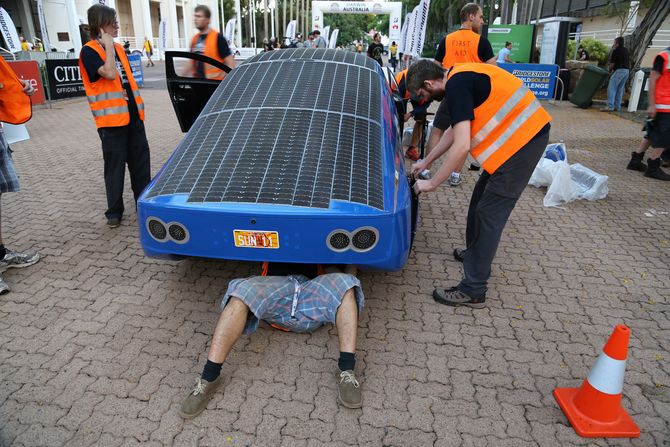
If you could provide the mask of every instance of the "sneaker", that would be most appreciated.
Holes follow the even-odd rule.
[[[360,385],[356,378],[354,373],[352,370],[342,371],[336,371],[336,379],[338,383],[338,401],[347,408],[355,409],[362,407],[362,397]]]
[[[615,109],[608,106],[606,107],[604,107],[599,110],[602,112],[611,112],[615,111]]]
[[[6,254],[4,258],[0,260],[0,272],[5,270],[9,268],[21,268],[30,266],[38,262],[41,256],[36,252],[27,252],[23,253],[17,252],[6,248]]]
[[[409,147],[405,154],[406,157],[413,161],[418,161],[419,159],[419,154],[416,148],[417,147],[410,146],[412,147]]]
[[[464,262],[463,253],[464,250],[456,249],[454,249],[453,254],[454,259],[459,262],[463,263]]]
[[[121,217],[112,217],[107,219],[107,226],[110,228],[116,228],[120,226]]]
[[[460,173],[454,172],[452,172],[449,179],[449,184],[451,187],[455,187],[459,186],[461,182],[461,178]]]
[[[479,299],[471,297],[455,287],[448,289],[435,289],[433,293],[433,299],[438,303],[451,306],[465,306],[475,308],[485,308],[485,298],[481,298]]]
[[[6,284],[4,280],[0,277],[0,295],[8,293],[10,290],[9,286]]]
[[[195,387],[182,402],[179,411],[180,416],[186,419],[191,419],[197,416],[205,410],[207,404],[218,388],[222,381],[222,376],[219,376],[215,381],[209,382],[199,377],[197,378]]]
[[[425,169],[418,174],[418,178],[423,180],[427,180],[431,178],[431,173],[429,169]]]
[[[471,163],[469,167],[469,170],[472,171],[478,171],[482,168],[477,164],[473,163]]]

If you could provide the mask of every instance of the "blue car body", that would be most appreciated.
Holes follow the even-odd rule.
[[[141,245],[148,256],[168,258],[187,256],[235,260],[330,264],[350,264],[382,270],[400,270],[404,265],[410,252],[412,221],[411,191],[404,169],[396,107],[378,63],[364,56],[339,50],[298,49],[269,52],[252,58],[231,72],[215,91],[204,109],[170,158],[138,200],[138,214]]]

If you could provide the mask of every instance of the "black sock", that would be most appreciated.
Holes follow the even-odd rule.
[[[339,356],[338,366],[341,371],[354,370],[355,364],[356,362],[355,357],[355,353],[344,352],[340,352],[340,358]]]
[[[201,378],[211,383],[216,380],[219,376],[222,368],[222,363],[214,363],[208,359],[203,369],[202,373]]]
[[[5,257],[6,253],[6,249],[4,245],[0,245],[0,259],[3,259]]]

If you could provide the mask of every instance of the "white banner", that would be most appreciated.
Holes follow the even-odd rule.
[[[412,13],[408,13],[406,16],[401,29],[401,36],[400,40],[398,44],[398,51],[400,54],[404,54],[406,45],[408,28],[410,23],[412,20]]]
[[[235,29],[236,19],[231,19],[226,23],[224,35],[228,42],[233,42]]]
[[[17,52],[22,50],[19,38],[14,24],[10,16],[4,8],[0,7],[0,30],[7,49],[12,53]]]
[[[159,51],[160,49],[161,53],[164,52],[167,47],[167,35],[166,30],[167,26],[167,22],[164,18],[159,24],[158,41]]]
[[[288,23],[286,30],[286,33],[284,37],[286,37],[292,40],[295,36],[295,31],[297,23],[296,20],[293,20]]]
[[[322,33],[321,33],[323,38],[324,37],[327,43],[328,41],[329,43],[330,30],[330,26],[325,26],[323,29]]]
[[[557,22],[548,22],[544,24],[542,38],[540,54],[540,64],[555,64],[556,55],[560,26],[560,22],[556,21]]]
[[[51,51],[51,47],[46,27],[46,23],[44,15],[42,0],[38,0],[37,4],[38,12],[38,16],[40,24],[40,28],[42,36],[42,43],[45,51],[47,52]]]
[[[412,28],[407,30],[408,44],[405,53],[415,57],[419,57],[422,51],[424,42],[429,8],[430,4],[430,0],[421,0],[420,4],[415,7],[412,13],[413,18],[412,23]]]
[[[337,44],[337,40],[339,32],[339,29],[334,29],[330,36],[328,48],[335,49]]]

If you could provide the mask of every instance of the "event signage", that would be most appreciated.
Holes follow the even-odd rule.
[[[143,86],[143,76],[141,56],[139,53],[133,53],[128,55],[128,59],[132,74],[133,77],[138,86]]]
[[[491,44],[495,57],[508,41],[512,43],[512,47],[510,59],[516,62],[529,63],[531,60],[533,41],[534,25],[490,25],[488,28],[488,39]]]
[[[32,104],[42,104],[46,103],[44,90],[40,76],[38,62],[36,61],[9,61],[7,62],[20,79],[29,81],[35,92],[32,96]]]
[[[47,74],[49,98],[53,100],[82,96],[86,95],[78,64],[78,59],[47,59],[45,63]]]
[[[542,35],[540,59],[540,63],[545,64],[551,64],[555,63],[556,59],[559,35],[560,27],[560,22],[556,21],[554,22],[548,22],[544,24]]]
[[[167,22],[164,18],[159,24],[159,38],[158,36],[159,50],[163,53],[167,47],[167,39],[166,32]]]
[[[497,64],[501,67],[523,81],[524,85],[532,91],[538,99],[553,99],[558,71],[558,65],[542,64]]]
[[[22,50],[19,38],[13,21],[8,13],[4,8],[0,7],[0,31],[4,40],[5,44],[10,52],[14,53]]]

